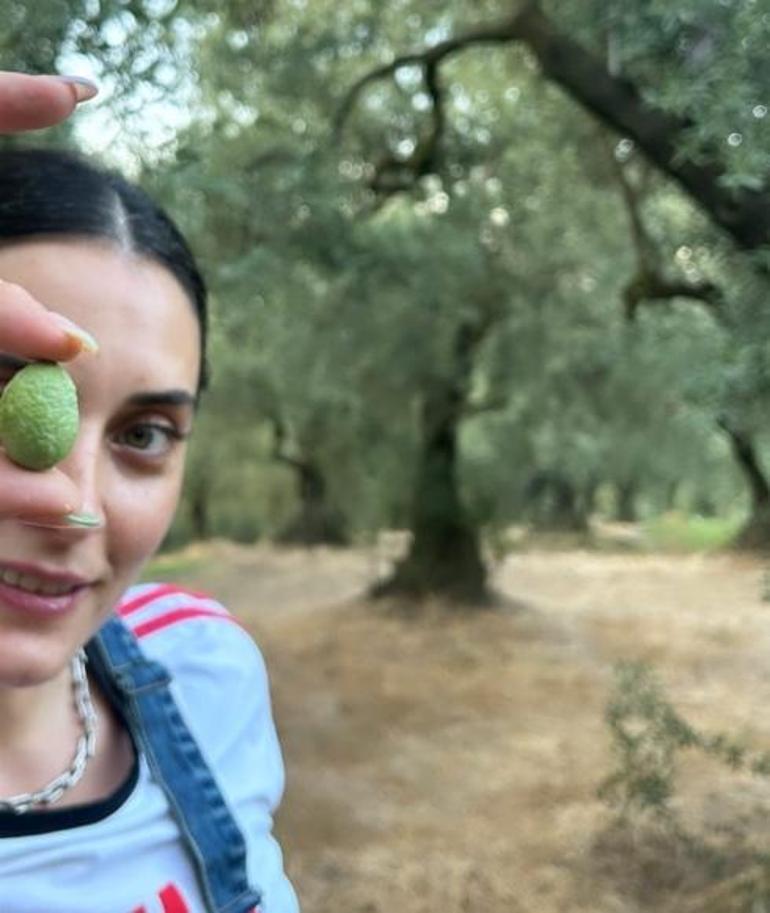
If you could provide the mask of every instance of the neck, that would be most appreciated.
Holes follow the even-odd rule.
[[[36,734],[43,733],[43,744],[48,741],[53,730],[57,730],[63,721],[70,723],[77,720],[73,700],[73,685],[70,664],[68,663],[54,678],[38,684],[22,687],[0,686],[0,731],[3,735],[0,745],[0,753],[36,741]]]
[[[69,665],[54,678],[39,685],[23,687],[0,687],[0,773],[0,799],[38,790],[65,771],[71,763],[78,740],[83,732],[83,724],[75,710],[72,672]],[[128,776],[134,761],[133,742],[107,699],[96,682],[92,681],[90,690],[96,713],[96,755],[89,763],[82,779],[62,796],[54,807],[59,808],[100,799],[112,793]],[[5,739],[5,724],[13,734],[13,739]]]
[[[21,792],[37,789],[64,770],[70,762],[82,728],[74,706],[72,675],[69,662],[64,669],[52,679],[39,684],[25,687],[0,686],[0,731],[3,735],[0,744],[0,798]]]

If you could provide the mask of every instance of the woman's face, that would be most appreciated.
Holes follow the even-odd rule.
[[[65,315],[92,334],[100,345],[97,355],[82,355],[66,366],[77,386],[82,424],[74,449],[58,467],[75,481],[82,500],[75,510],[96,515],[103,523],[98,530],[32,526],[15,517],[0,517],[0,686],[42,683],[63,670],[74,651],[89,638],[161,543],[174,514],[183,476],[185,444],[180,438],[190,432],[200,359],[200,336],[196,317],[185,291],[169,271],[154,262],[127,254],[105,242],[75,239],[30,241],[0,248],[0,279],[18,284],[51,309]],[[14,372],[0,360],[0,383]]]

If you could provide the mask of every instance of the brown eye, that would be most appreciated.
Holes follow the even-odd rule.
[[[159,433],[158,429],[147,425],[139,425],[126,432],[124,440],[127,445],[141,449],[151,449]]]
[[[123,446],[150,456],[163,456],[171,450],[175,442],[183,439],[184,435],[174,427],[157,423],[141,422],[133,424],[126,428],[117,435],[117,443]]]

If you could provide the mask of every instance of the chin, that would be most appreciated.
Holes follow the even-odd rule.
[[[76,648],[71,648],[61,641],[55,644],[30,635],[26,636],[15,634],[7,637],[0,632],[0,687],[18,688],[42,685],[60,675],[68,667],[70,659]]]

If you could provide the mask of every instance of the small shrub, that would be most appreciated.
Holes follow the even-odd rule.
[[[600,786],[599,795],[621,814],[596,848],[606,867],[612,868],[612,856],[606,852],[606,846],[624,846],[635,858],[626,858],[623,869],[637,899],[657,903],[665,893],[689,900],[676,908],[685,913],[770,913],[770,857],[762,837],[745,833],[739,824],[726,836],[691,834],[682,829],[672,808],[681,751],[696,749],[733,769],[764,777],[770,776],[770,753],[753,751],[728,733],[700,733],[674,709],[652,669],[642,662],[625,662],[616,666],[614,687],[607,705],[605,717],[611,734],[615,768]]]
[[[670,800],[673,794],[678,751],[698,744],[699,737],[664,698],[661,687],[650,669],[644,663],[628,662],[616,666],[615,688],[607,707],[605,717],[611,732],[613,752],[617,759],[617,768],[601,785],[599,795],[624,815],[636,812],[649,813],[656,817],[671,819]]]

